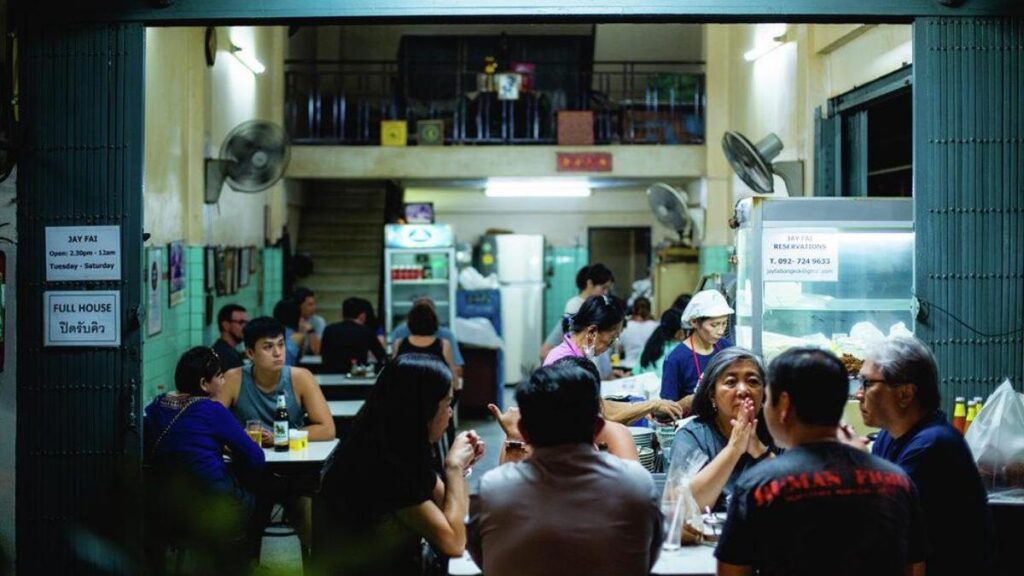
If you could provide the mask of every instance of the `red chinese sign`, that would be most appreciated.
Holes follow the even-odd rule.
[[[556,152],[557,164],[557,171],[562,172],[612,172],[612,153],[570,153]]]

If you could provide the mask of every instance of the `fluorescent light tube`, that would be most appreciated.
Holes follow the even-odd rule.
[[[485,190],[485,194],[490,197],[587,197],[591,195],[590,183],[585,179],[550,178],[546,179],[516,178],[489,178]]]
[[[237,46],[232,46],[231,53],[240,63],[256,75],[262,74],[265,70],[265,66],[249,52],[246,50]]]

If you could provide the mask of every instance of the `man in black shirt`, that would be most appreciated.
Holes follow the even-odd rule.
[[[368,354],[372,352],[375,362],[384,363],[386,352],[373,331],[364,324],[372,312],[372,305],[364,299],[352,297],[345,300],[342,306],[343,321],[326,326],[321,344],[321,352],[324,373],[348,373],[354,364],[364,365],[368,362]]]
[[[219,357],[222,368],[224,372],[243,365],[243,358],[237,348],[243,340],[243,330],[248,321],[247,310],[238,304],[227,304],[221,308],[218,314],[218,326],[220,330],[220,337],[212,346],[213,350]]]
[[[745,472],[738,481],[716,552],[719,575],[820,575],[922,575],[927,548],[923,518],[915,486],[898,466],[837,441],[836,433],[848,393],[848,374],[840,361],[830,352],[813,348],[796,348],[785,352],[770,364],[764,409],[765,422],[777,444],[788,449],[781,456],[760,463]]]

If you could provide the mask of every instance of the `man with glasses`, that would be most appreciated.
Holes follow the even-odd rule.
[[[991,531],[985,489],[970,451],[962,435],[950,425],[945,414],[939,409],[938,368],[933,354],[923,342],[913,337],[894,337],[886,340],[869,352],[859,373],[860,387],[856,395],[865,424],[882,429],[871,449],[872,453],[898,465],[911,477],[917,487],[928,526],[931,553],[926,562],[928,576],[951,574],[986,574],[991,566]],[[856,437],[847,425],[841,431],[841,439],[850,443],[865,446],[864,440]]]
[[[218,325],[220,332],[220,337],[212,346],[213,350],[219,357],[222,368],[225,372],[233,368],[241,367],[244,359],[238,349],[243,340],[243,330],[248,321],[247,309],[233,302],[222,307],[218,314]]]

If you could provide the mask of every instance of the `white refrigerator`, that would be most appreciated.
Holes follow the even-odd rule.
[[[543,306],[545,285],[543,265],[544,261],[544,237],[540,235],[507,234],[494,236],[495,260],[501,295],[502,336],[504,343],[504,379],[507,385],[515,384],[527,378],[541,363],[539,355],[543,337]]]

